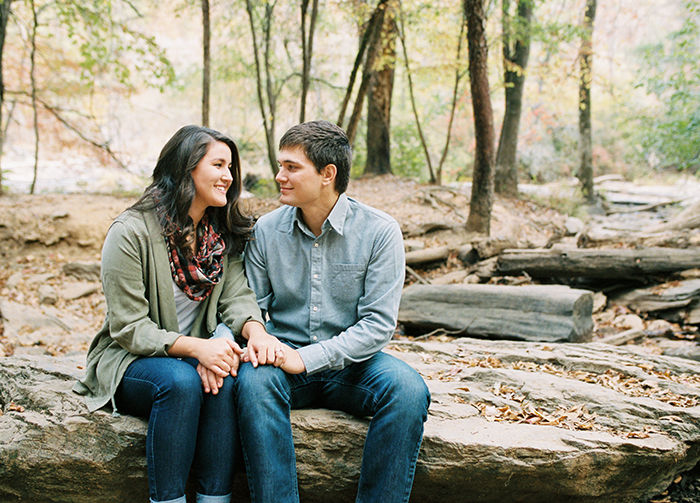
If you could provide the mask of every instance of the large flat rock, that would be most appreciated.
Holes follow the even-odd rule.
[[[602,344],[556,344],[458,339],[453,342],[392,343],[388,350],[411,364],[424,376],[434,397],[419,458],[411,502],[443,502],[602,502],[619,503],[643,501],[665,489],[677,474],[693,467],[700,457],[700,363],[679,358],[644,355]],[[88,413],[80,397],[70,392],[73,381],[81,375],[82,360],[45,357],[0,357],[0,501],[63,502],[131,502],[148,500],[145,461],[145,421],[104,412]],[[292,413],[302,502],[353,502],[367,421],[327,410],[303,410]],[[237,493],[248,494],[243,476],[237,482]]]

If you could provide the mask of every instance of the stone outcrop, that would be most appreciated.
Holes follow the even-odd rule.
[[[459,339],[452,342],[393,342],[388,350],[411,364],[426,378],[433,400],[418,463],[411,502],[535,502],[620,503],[644,501],[666,489],[676,475],[693,467],[700,457],[700,363],[679,358],[646,355],[603,344],[557,344]],[[0,368],[0,501],[30,501],[34,503],[130,502],[148,501],[144,453],[145,421],[126,416],[116,417],[107,412],[88,413],[81,398],[70,392],[73,381],[81,375],[82,359],[39,357],[2,357]],[[353,502],[367,421],[326,410],[294,410],[293,419],[301,498],[306,503]],[[248,501],[244,477],[237,480],[237,489]]]

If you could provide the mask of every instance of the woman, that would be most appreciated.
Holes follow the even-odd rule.
[[[153,181],[138,202],[119,216],[109,228],[102,251],[102,282],[107,304],[106,322],[89,347],[85,377],[73,389],[84,396],[91,412],[110,403],[114,410],[148,418],[147,461],[151,502],[185,503],[186,480],[192,465],[197,476],[197,502],[210,503],[230,502],[235,455],[240,444],[231,381],[236,374],[242,352],[231,335],[271,337],[265,333],[256,300],[245,279],[240,255],[251,233],[252,223],[238,208],[241,185],[239,154],[233,140],[214,130],[188,125],[179,130],[164,146],[153,173]],[[271,358],[277,366],[284,359],[282,354]]]

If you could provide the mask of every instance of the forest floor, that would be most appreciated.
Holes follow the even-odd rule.
[[[88,295],[67,299],[58,294],[56,302],[48,307],[40,305],[39,285],[49,285],[61,292],[76,281],[63,273],[63,266],[70,262],[99,262],[101,246],[111,220],[132,203],[137,198],[90,194],[10,195],[0,198],[0,299],[42,310],[49,309],[52,315],[73,320],[74,334],[46,343],[38,341],[35,347],[25,347],[6,335],[0,325],[0,356],[16,354],[35,354],[68,355],[85,354],[93,335],[97,332],[104,320],[104,296],[98,288]],[[398,220],[406,234],[411,234],[426,247],[445,245],[456,247],[469,243],[477,237],[466,232],[464,228],[469,211],[469,187],[438,188],[391,176],[351,180],[348,195],[388,213]],[[505,199],[497,196],[494,202],[491,224],[491,236],[515,239],[522,248],[542,247],[563,228],[567,216],[531,198]],[[700,468],[679,476],[665,493],[653,499],[648,503],[700,503]],[[456,257],[451,257],[445,262],[416,270],[417,274],[428,280],[464,267]],[[259,216],[279,206],[276,198],[249,197],[244,200],[247,211]],[[611,319],[604,312],[617,309],[611,305],[596,316],[594,339],[611,334]],[[638,350],[655,353],[662,352],[654,339],[641,337],[634,342]],[[426,233],[420,230],[439,229]],[[414,280],[407,276],[407,284]]]

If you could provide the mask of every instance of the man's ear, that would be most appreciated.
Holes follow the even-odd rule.
[[[323,169],[321,173],[324,185],[332,185],[334,188],[335,179],[337,175],[337,168],[335,164],[327,164]]]

